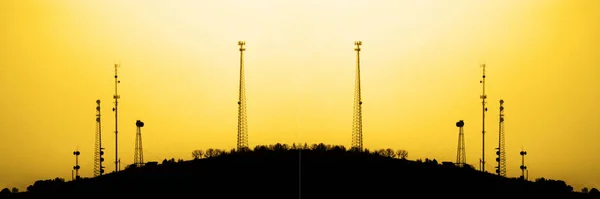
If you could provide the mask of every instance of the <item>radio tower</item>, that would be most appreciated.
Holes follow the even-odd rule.
[[[352,139],[351,148],[355,148],[354,149],[362,152],[363,148],[362,121],[362,103],[361,98],[360,75],[360,50],[361,50],[360,46],[362,45],[362,41],[355,41],[355,49],[357,57],[356,58],[356,71],[355,84],[354,107],[353,124]]]
[[[465,149],[464,132],[463,130],[464,122],[465,121],[461,120],[456,123],[457,128],[458,126],[459,128],[458,148],[457,151],[457,158],[456,162],[457,166],[462,167],[466,164],[466,154]]]
[[[134,164],[138,167],[144,166],[142,165],[144,164],[143,157],[142,139],[141,132],[141,127],[144,127],[144,122],[140,121],[142,120],[137,120],[136,123],[137,130],[136,135],[135,149],[134,160]]]
[[[524,158],[526,154],[527,156],[527,152],[523,150],[520,153],[520,154],[522,157],[522,165],[520,166],[521,172],[522,170],[521,179],[528,180],[525,177],[525,172],[527,169],[527,168],[524,163]]]
[[[483,94],[479,97],[482,99],[482,157],[480,161],[481,165],[481,171],[484,172],[485,172],[485,112],[487,111],[486,104],[486,100],[487,96],[485,93],[485,80],[486,76],[485,73],[485,69],[486,65],[484,64],[480,65],[483,69],[482,81],[481,79],[480,82],[482,85]]]
[[[102,163],[104,160],[102,156],[104,152],[102,147],[101,140],[101,124],[100,103],[100,99],[96,100],[97,105],[96,110],[96,123],[95,142],[94,163],[94,177],[102,175],[104,171],[104,166],[103,168]]]
[[[77,150],[73,152],[73,155],[75,155],[76,159],[75,158],[76,162],[75,160],[76,165],[72,168],[75,170],[75,180],[81,179],[80,178],[80,177],[78,173],[78,172],[80,168],[79,164],[78,163],[78,157],[80,154],[81,153]]]
[[[118,91],[117,89],[120,82],[120,80],[118,80],[117,70],[119,66],[119,64],[115,64],[114,67],[115,71],[114,75],[115,81],[115,93],[113,97],[115,101],[114,102],[114,108],[112,109],[115,113],[115,163],[115,172],[119,172],[119,166],[120,160],[118,157],[118,99],[120,99],[120,95],[118,95]]]
[[[499,125],[499,146],[497,149],[496,153],[498,156],[496,160],[498,164],[496,171],[499,176],[506,176],[506,162],[505,145],[505,141],[504,120],[504,108],[503,106],[504,100],[500,100],[500,104]]]
[[[240,54],[240,72],[239,89],[238,112],[238,124],[237,145],[237,149],[241,151],[248,149],[248,132],[247,125],[246,104],[244,72],[244,65],[243,54],[245,50],[245,41],[238,41],[239,48]]]

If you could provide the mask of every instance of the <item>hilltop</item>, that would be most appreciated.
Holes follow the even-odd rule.
[[[320,144],[298,146],[294,145],[276,144],[268,146],[257,146],[253,150],[229,151],[210,149],[205,152],[193,151],[194,160],[185,161],[165,160],[160,164],[148,163],[143,167],[130,166],[122,171],[92,178],[87,178],[66,182],[62,179],[41,180],[28,187],[26,192],[11,194],[15,198],[27,198],[41,194],[53,194],[57,196],[79,195],[85,193],[89,196],[105,195],[110,196],[126,195],[137,196],[156,196],[157,194],[195,196],[214,198],[229,198],[243,196],[247,198],[322,198],[361,197],[365,198],[442,196],[446,197],[497,196],[553,196],[553,198],[598,198],[593,197],[597,190],[592,194],[574,193],[572,187],[559,180],[538,179],[534,182],[513,178],[506,178],[474,170],[471,166],[459,167],[447,162],[441,164],[434,160],[406,160],[408,153],[402,150],[396,151],[390,149],[360,152],[346,149],[342,146],[332,146]]]

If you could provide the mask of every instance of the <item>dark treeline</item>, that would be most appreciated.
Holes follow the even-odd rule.
[[[479,197],[512,196],[517,197],[530,196],[534,197],[549,196],[556,198],[595,198],[600,197],[597,189],[575,191],[563,181],[540,178],[532,182],[514,178],[506,178],[491,174],[477,171],[470,166],[458,167],[448,162],[441,163],[429,159],[412,161],[407,159],[408,151],[387,149],[358,151],[348,150],[343,146],[334,146],[322,144],[285,145],[279,144],[262,146],[240,151],[232,150],[209,149],[205,151],[197,150],[192,152],[193,160],[188,161],[171,159],[164,159],[161,164],[151,162],[141,167],[131,165],[122,171],[93,178],[84,178],[72,181],[66,181],[60,178],[37,181],[28,187],[25,192],[11,193],[10,189],[4,189],[1,196],[15,198],[29,198],[42,195],[69,196],[103,196],[129,195],[134,196],[154,196],[158,194],[194,196],[213,198],[229,198],[242,196],[248,198],[334,198],[351,197],[373,198],[426,197],[432,196],[455,197]]]

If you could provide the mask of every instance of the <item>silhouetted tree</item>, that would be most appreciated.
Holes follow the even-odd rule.
[[[227,151],[225,150],[219,149],[215,150],[217,151],[217,156],[226,155],[227,153]]]
[[[176,163],[175,159],[173,158],[169,159],[164,159],[162,162],[163,165],[171,165]]]
[[[289,148],[287,144],[282,144],[278,143],[274,145],[273,146],[273,151],[287,151]]]
[[[192,155],[193,159],[198,159],[202,158],[203,154],[204,154],[202,150],[194,150],[193,152],[192,150]]]
[[[65,180],[58,177],[54,179],[42,180],[35,181],[34,184],[27,187],[27,191],[30,192],[53,192],[55,191],[62,186],[65,182]]]
[[[341,152],[345,152],[346,150],[346,148],[344,146],[340,145],[335,145],[337,146],[333,146],[331,149],[331,151]]]
[[[387,148],[389,149],[381,149],[377,151],[377,154],[384,157],[388,157],[392,158],[396,157],[396,154],[393,149]]]
[[[287,151],[289,147],[285,144],[282,144],[278,143],[274,145],[273,146],[273,151]]]
[[[1,190],[0,193],[1,196],[6,196],[10,195],[11,191],[7,188],[5,188]]]
[[[372,153],[373,155],[382,156],[380,152],[382,150],[374,150]]]
[[[583,188],[582,188],[581,192],[584,193],[588,193],[588,189],[589,188],[585,187]]]
[[[137,167],[137,165],[135,164],[131,164],[127,166],[126,167],[125,169],[127,170],[132,169]]]
[[[254,151],[258,152],[262,152],[270,150],[268,149],[269,148],[263,145],[257,145],[256,147],[255,145]]]
[[[312,150],[325,152],[326,151],[331,147],[322,143],[318,143],[320,144],[313,144],[311,148]]]
[[[408,157],[408,152],[405,150],[397,150],[396,154],[399,159],[407,159]]]
[[[564,181],[560,180],[558,180],[546,179],[542,177],[537,179],[534,182],[540,186],[544,187],[558,191],[563,192],[571,192],[573,191],[573,187],[569,185],[567,185]]]
[[[204,154],[204,157],[207,158],[216,157],[219,153],[220,152],[216,149],[209,148],[209,150],[208,148]]]
[[[352,152],[360,152],[360,150],[359,149],[355,147],[352,147],[347,151]]]
[[[19,191],[19,189],[15,187],[13,187],[11,191],[13,193],[18,193]]]
[[[589,194],[594,196],[599,197],[600,195],[600,191],[598,189],[594,188],[592,188],[589,192]]]
[[[544,182],[547,180],[543,177],[539,177],[541,178],[538,178],[534,181],[537,182]]]

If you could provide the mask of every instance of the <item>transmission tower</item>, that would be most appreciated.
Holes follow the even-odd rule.
[[[506,176],[506,162],[505,145],[505,141],[504,120],[504,108],[503,106],[504,100],[500,100],[499,125],[499,146],[497,149],[496,153],[498,156],[496,159],[497,163],[498,161],[498,165],[496,168],[496,173],[500,176]]]
[[[76,158],[75,165],[73,168],[75,171],[75,180],[80,179],[80,177],[78,173],[78,172],[80,168],[79,164],[78,163],[78,157],[80,154],[81,153],[77,150],[73,152],[73,156],[74,154]]]
[[[115,172],[119,172],[119,166],[120,160],[118,157],[118,99],[120,99],[120,95],[118,95],[118,85],[120,82],[120,80],[118,80],[117,69],[120,67],[119,64],[115,64],[114,67],[115,88],[115,93],[113,96],[114,100],[114,108],[112,109],[115,114],[115,163]]]
[[[144,166],[142,165],[144,164],[143,157],[142,136],[141,133],[141,127],[144,127],[144,122],[140,121],[142,120],[137,120],[136,123],[137,130],[136,135],[135,149],[134,160],[134,164],[138,167]]]
[[[486,103],[487,96],[485,93],[485,80],[486,76],[485,73],[485,69],[486,65],[482,64],[481,66],[483,69],[482,81],[481,79],[480,82],[482,85],[482,94],[480,97],[482,100],[482,150],[481,167],[481,171],[485,173],[485,114],[487,110]]]
[[[246,103],[245,85],[244,72],[244,65],[243,54],[245,50],[245,41],[238,41],[239,48],[240,54],[240,70],[239,89],[238,112],[238,123],[237,146],[237,150],[243,150],[248,149],[248,131],[247,126]]]
[[[104,151],[103,153],[104,148],[102,148],[101,138],[101,123],[100,104],[100,100],[96,100],[97,107],[96,108],[96,122],[95,141],[94,162],[94,177],[102,175],[104,171],[104,167],[102,165],[103,160],[104,162],[103,156],[102,158]]]
[[[355,85],[354,106],[353,125],[351,149],[352,148],[356,149],[354,150],[363,151],[363,145],[362,122],[362,102],[361,97],[360,74],[360,50],[361,50],[360,46],[362,45],[362,41],[355,41],[355,49],[357,57],[356,58],[356,70]]]
[[[520,175],[521,179],[523,179],[527,180],[527,178],[525,176],[525,171],[527,170],[527,166],[525,166],[524,160],[526,154],[527,156],[527,152],[523,150],[520,153],[520,154],[522,157],[522,163],[520,167],[520,168],[522,172],[521,177]]]
[[[457,156],[456,165],[460,167],[463,167],[466,163],[465,140],[464,142],[464,133],[463,129],[464,125],[464,122],[465,121],[461,120],[457,122],[456,125],[459,129],[458,147],[457,152]]]

